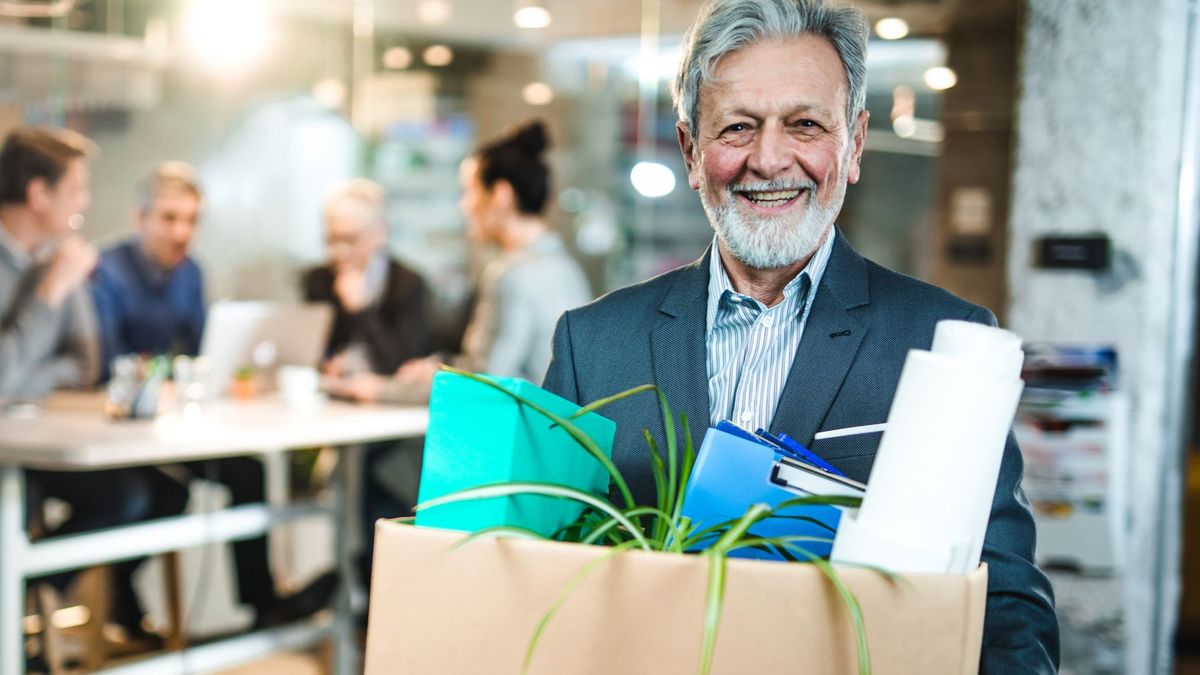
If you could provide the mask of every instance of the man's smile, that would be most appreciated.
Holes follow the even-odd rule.
[[[790,207],[808,192],[808,188],[791,188],[793,189],[767,190],[734,190],[734,194],[741,200],[748,204],[753,210],[775,212]]]

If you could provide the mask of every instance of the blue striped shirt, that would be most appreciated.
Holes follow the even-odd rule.
[[[710,270],[706,331],[707,369],[711,425],[727,419],[746,429],[769,428],[803,333],[807,317],[807,308],[811,306],[831,252],[834,238],[832,230],[805,268],[784,287],[782,301],[769,308],[754,298],[735,292],[722,262],[716,238],[713,243]]]

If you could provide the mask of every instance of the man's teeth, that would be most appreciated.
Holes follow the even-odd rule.
[[[787,191],[761,192],[747,192],[743,193],[749,200],[759,203],[788,201],[799,196],[800,190],[789,190]]]

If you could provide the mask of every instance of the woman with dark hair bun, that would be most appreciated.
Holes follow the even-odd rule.
[[[550,172],[544,156],[550,142],[543,122],[532,121],[480,148],[460,165],[460,180],[464,192],[460,204],[473,245],[497,245],[502,254],[485,269],[478,286],[474,308],[462,340],[462,354],[448,359],[458,367],[500,376],[521,377],[539,385],[550,363],[553,334],[558,319],[564,312],[591,301],[590,288],[577,262],[569,255],[563,243],[542,216],[550,193]],[[407,361],[390,377],[364,373],[355,383],[353,391],[341,392],[358,400],[409,403],[428,401],[432,380],[441,363],[439,355]]]
[[[462,163],[460,177],[464,193],[459,205],[468,223],[468,235],[473,242],[497,245],[503,254],[485,270],[480,282],[478,301],[463,340],[464,367],[500,376],[522,377],[539,384],[550,362],[553,331],[558,318],[564,312],[592,300],[589,286],[580,268],[543,216],[550,190],[550,173],[544,154],[550,144],[546,129],[541,121],[533,121],[488,144]]]

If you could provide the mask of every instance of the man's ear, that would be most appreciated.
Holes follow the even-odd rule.
[[[133,231],[140,234],[144,228],[146,213],[145,209],[139,206],[135,206],[130,211],[130,223]]]
[[[41,177],[35,177],[26,185],[26,204],[31,210],[38,211],[44,210],[51,200],[51,189],[47,181]]]
[[[678,143],[683,156],[688,176],[689,186],[696,191],[699,187],[698,167],[696,166],[695,145],[695,140],[690,128],[686,122],[682,121],[678,121],[676,125]]]
[[[869,116],[869,112],[864,109],[859,115],[852,129],[852,153],[847,177],[848,183],[853,184],[857,183],[860,177],[861,159],[864,150]]]

